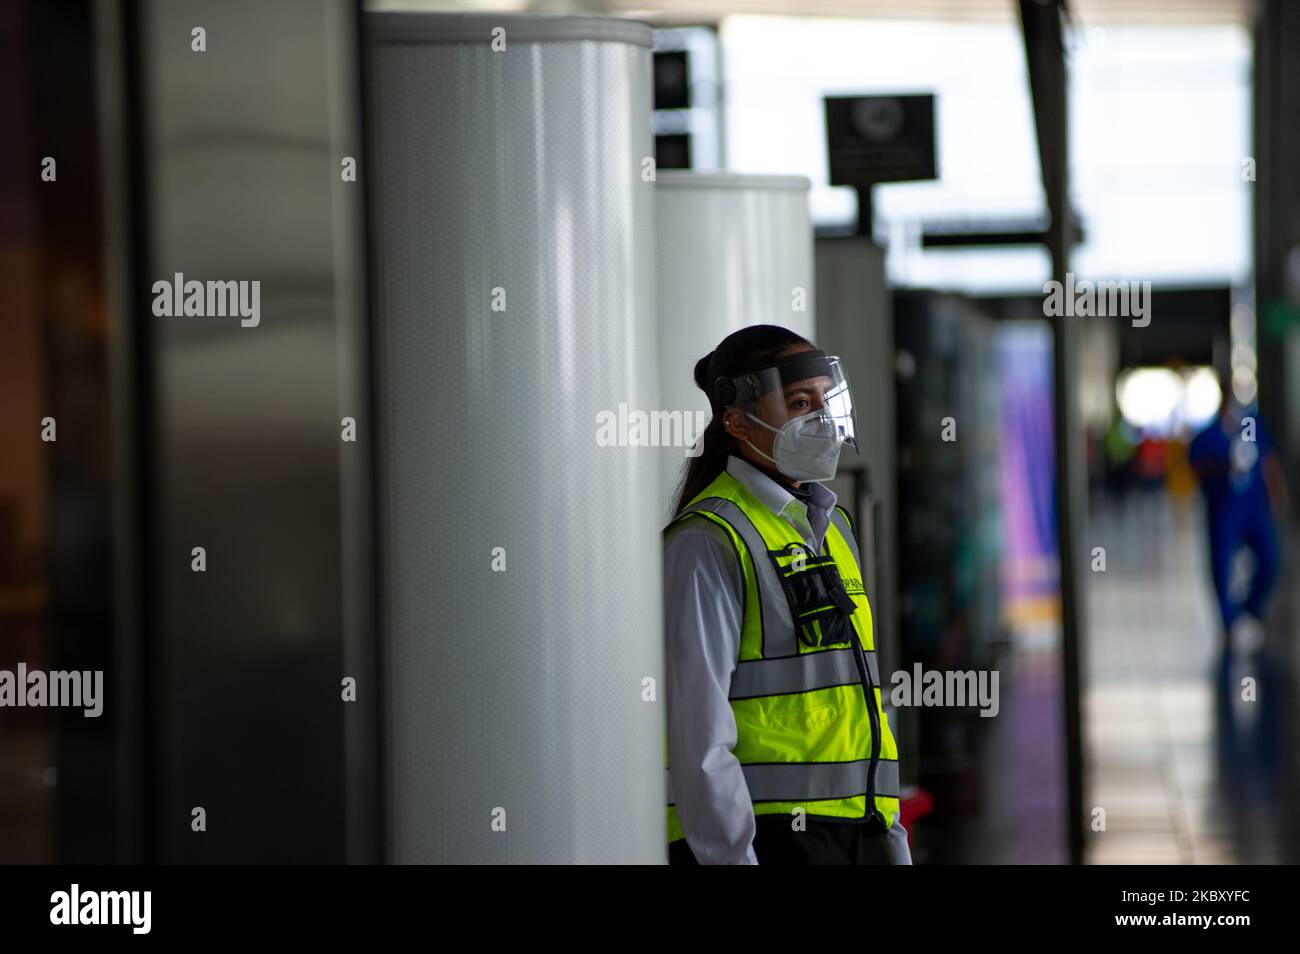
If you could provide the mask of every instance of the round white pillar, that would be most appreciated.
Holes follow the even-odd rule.
[[[643,159],[653,155],[650,126],[651,29],[631,21],[580,17],[376,13],[367,15],[375,239],[371,261],[378,294],[375,332],[384,667],[385,753],[390,858],[399,862],[656,862],[664,857],[663,721],[660,705],[643,700],[643,679],[662,680],[659,484],[653,464],[634,448],[599,446],[596,425],[601,412],[659,405],[653,294],[653,184],[642,177]]]
[[[693,383],[694,364],[730,333],[753,324],[780,324],[814,341],[813,229],[808,208],[809,181],[802,177],[663,170],[659,172],[656,190],[657,266],[657,301],[662,407],[670,412],[679,412],[695,438],[710,418],[708,397]],[[660,451],[661,516],[666,520],[687,460],[685,446]]]

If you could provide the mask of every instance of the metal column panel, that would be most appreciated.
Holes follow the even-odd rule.
[[[1083,863],[1085,842],[1085,757],[1082,740],[1082,670],[1086,576],[1080,569],[1085,565],[1087,521],[1086,468],[1079,403],[1079,325],[1069,321],[1054,321],[1054,427],[1057,494],[1056,505],[1060,560],[1062,662],[1064,671],[1067,780],[1069,803],[1068,834],[1070,862]],[[1068,80],[1062,21],[1066,14],[1065,0],[1020,0],[1020,10],[1039,149],[1040,164],[1051,223],[1047,234],[1053,280],[1064,284],[1070,265],[1070,251],[1076,239],[1070,219]]]
[[[363,474],[370,449],[365,380],[362,186],[341,180],[341,157],[359,156],[358,8],[347,2],[149,2],[139,4],[132,49],[139,58],[139,98],[127,102],[140,128],[138,193],[131,217],[139,268],[130,309],[137,349],[143,566],[144,688],[149,737],[144,768],[152,861],[335,863],[376,857],[371,799],[375,696],[367,578],[370,505]],[[238,317],[156,315],[152,282],[171,282],[178,272],[191,281],[260,281],[260,323],[246,328]],[[358,442],[342,442],[341,417],[357,419]],[[349,675],[359,683],[357,702],[344,702],[340,682]],[[192,831],[191,811],[205,809],[207,831]],[[194,547],[206,549],[206,570],[193,570]],[[195,51],[192,30],[206,30],[206,50]]]
[[[662,652],[657,472],[639,448],[598,446],[598,414],[658,406],[654,328],[653,185],[642,177],[642,160],[650,156],[650,28],[626,21],[574,18],[384,13],[367,17],[375,211],[381,520],[391,858],[399,862],[652,862],[665,856],[664,740],[661,707],[643,699],[643,679],[661,680]],[[492,48],[498,27],[506,47]]]
[[[808,209],[808,179],[797,177],[661,171],[656,188],[657,302],[663,409],[682,412],[693,422],[698,411],[708,423],[709,401],[692,379],[695,363],[732,332],[753,324],[778,324],[810,339],[814,338],[813,232]],[[684,448],[665,449],[660,455],[664,486],[662,514],[667,520],[671,493],[681,478],[685,464]]]

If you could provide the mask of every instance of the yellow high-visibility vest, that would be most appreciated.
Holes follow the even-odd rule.
[[[791,813],[799,807],[810,817],[867,818],[867,794],[874,787],[874,805],[890,828],[899,812],[898,752],[883,706],[870,607],[864,590],[857,547],[846,510],[836,506],[819,555],[813,553],[794,527],[758,500],[740,481],[724,471],[666,527],[665,536],[687,520],[707,520],[724,529],[734,546],[744,579],[744,610],[738,660],[728,694],[738,730],[734,754],[741,763],[755,814]],[[685,837],[672,800],[672,765],[668,765],[668,842]]]

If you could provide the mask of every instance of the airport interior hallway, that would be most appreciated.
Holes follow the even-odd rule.
[[[1295,863],[1300,853],[1295,699],[1297,686],[1289,580],[1298,541],[1291,538],[1262,646],[1235,645],[1225,657],[1207,561],[1203,514],[1198,496],[1179,501],[1161,493],[1134,494],[1122,501],[1093,500],[1088,547],[1096,565],[1097,547],[1104,547],[1105,569],[1089,573],[1084,712],[1086,758],[1087,862],[1097,864],[1167,863],[1172,864]]]

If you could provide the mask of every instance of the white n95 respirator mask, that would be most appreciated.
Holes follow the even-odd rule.
[[[836,473],[842,443],[839,429],[833,417],[827,412],[817,411],[788,420],[782,427],[776,428],[752,414],[746,413],[751,420],[776,433],[772,456],[766,455],[751,442],[745,441],[758,454],[773,462],[780,472],[791,479],[801,481],[820,481],[832,479]]]

